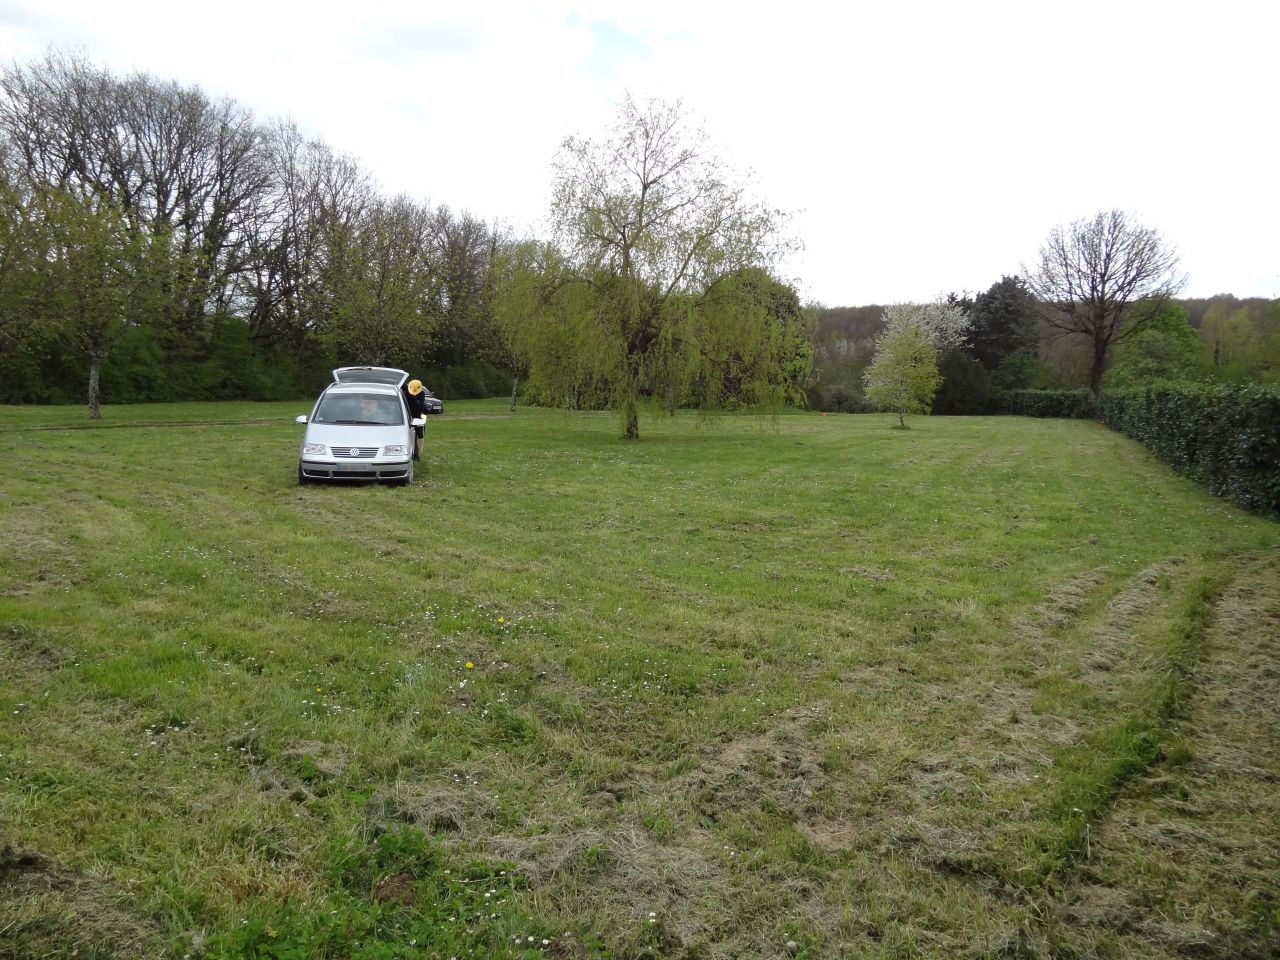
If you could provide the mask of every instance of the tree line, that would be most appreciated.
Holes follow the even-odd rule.
[[[1058,303],[1038,300],[1022,276],[1005,276],[978,294],[949,294],[940,301],[958,308],[971,324],[963,343],[932,351],[939,381],[930,403],[931,412],[943,414],[981,414],[995,411],[1000,395],[1009,391],[1092,388],[1094,393],[1182,383],[1253,384],[1280,388],[1280,300],[1240,299],[1228,294],[1207,298],[1183,299],[1166,296],[1131,301],[1132,310],[1108,336],[1096,337],[1087,326],[1078,330],[1066,329]],[[866,374],[875,362],[894,307],[871,305],[862,307],[818,308],[815,312],[815,371],[808,393],[812,408],[853,412],[875,408],[866,388]]]
[[[597,137],[569,136],[555,159],[550,237],[517,237],[464,212],[383,193],[359,161],[301,133],[288,121],[259,122],[244,106],[144,74],[117,76],[78,57],[56,53],[0,71],[0,402],[28,402],[111,401],[296,398],[315,392],[335,364],[389,364],[413,370],[446,396],[523,395],[537,404],[618,410],[626,437],[638,436],[638,407],[732,409],[800,404],[826,410],[986,413],[1001,390],[1087,384],[1093,391],[1162,379],[1280,379],[1280,307],[1275,301],[1179,301],[1178,259],[1162,237],[1121,211],[1105,212],[1052,230],[1031,266],[976,293],[952,293],[933,304],[830,308],[804,304],[777,267],[794,244],[785,215],[753,196],[751,184],[721,162],[678,103],[623,101],[613,127]]]
[[[419,370],[472,368],[472,378],[504,381],[495,364],[503,359],[492,311],[491,260],[502,238],[497,230],[470,214],[381,193],[359,161],[301,133],[288,121],[260,123],[243,106],[143,74],[119,77],[78,57],[52,52],[37,62],[5,68],[0,77],[0,400],[11,402],[84,399],[94,406],[102,389],[114,400],[290,398],[312,392],[334,362],[395,363]]]

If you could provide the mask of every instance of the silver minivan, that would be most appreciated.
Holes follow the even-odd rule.
[[[296,422],[308,425],[300,448],[298,482],[303,485],[315,480],[378,480],[404,484],[412,483],[414,475],[413,453],[415,448],[414,427],[425,424],[425,418],[410,419],[401,389],[409,375],[403,370],[379,367],[344,367],[333,371],[334,381],[320,395],[310,415],[297,416]]]

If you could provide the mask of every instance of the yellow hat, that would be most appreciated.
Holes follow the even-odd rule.
[[[415,396],[422,392],[423,388],[423,384],[420,380],[414,379],[407,384],[407,389],[410,394]]]

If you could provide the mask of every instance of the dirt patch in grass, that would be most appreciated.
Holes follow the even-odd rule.
[[[529,813],[528,823],[513,825],[495,800],[481,785],[464,782],[401,783],[373,800],[370,809],[374,821],[405,821],[431,833],[458,857],[502,864],[526,880],[536,892],[540,912],[549,919],[559,916],[567,927],[594,929],[598,941],[609,945],[610,957],[629,958],[688,955],[691,945],[716,941],[713,952],[698,955],[720,958],[744,955],[745,944],[733,936],[710,938],[705,929],[713,918],[723,918],[725,892],[732,885],[730,876],[712,852],[713,843],[707,831],[697,830],[667,842],[659,841],[632,810],[568,802]],[[401,893],[392,876],[374,892],[379,899],[394,901]]]
[[[784,920],[795,899],[782,887],[774,887],[763,904],[760,878],[747,877],[709,830],[682,825],[673,836],[658,839],[632,811],[599,816],[570,830],[525,837],[497,833],[484,844],[490,855],[513,864],[519,873],[531,881],[541,901],[568,925],[592,928],[613,958],[635,958],[698,956],[717,960],[735,957],[783,957],[782,945],[762,944],[758,937]]]
[[[83,578],[83,564],[69,541],[50,528],[50,522],[44,512],[25,504],[4,514],[6,551],[12,558],[19,558],[19,562],[0,565],[0,596],[27,597],[40,590],[70,588]]]
[[[1195,672],[1195,692],[1172,725],[1160,765],[1128,789],[1093,835],[1075,881],[1065,887],[1053,907],[1054,933],[1060,944],[1098,956],[1259,958],[1280,956],[1280,788],[1280,582],[1280,557],[1274,555],[1251,562],[1220,599],[1207,641],[1207,655]]]
[[[1094,642],[1081,663],[1082,678],[1095,687],[1114,694],[1116,686],[1115,678],[1124,674],[1122,668],[1138,653],[1133,642],[1133,626],[1149,614],[1162,600],[1162,585],[1184,561],[1176,555],[1144,569],[1127,588],[1109,602],[1105,619],[1093,635]]]
[[[789,710],[762,732],[713,744],[705,749],[697,767],[667,782],[664,791],[675,801],[687,797],[696,814],[713,823],[726,813],[757,807],[766,800],[775,808],[800,817],[815,810],[814,798],[827,782],[812,724],[822,716],[821,706],[806,706]]]
[[[608,776],[561,777],[546,782],[540,807],[517,813],[487,791],[480,772],[460,769],[440,773],[429,781],[402,780],[375,796],[369,809],[374,822],[405,821],[432,833],[458,856],[508,865],[532,885],[545,915],[560,916],[568,926],[597,931],[613,957],[699,956],[709,958],[788,956],[783,942],[760,944],[760,933],[780,926],[802,901],[786,879],[772,886],[745,864],[757,851],[734,848],[724,834],[725,824],[750,822],[764,808],[780,824],[811,816],[826,779],[810,727],[822,714],[818,707],[790,710],[762,731],[707,744],[692,768],[671,777],[664,770],[622,767]]]
[[[266,797],[284,797],[296,803],[305,803],[329,793],[333,783],[340,781],[348,767],[347,749],[342,745],[316,741],[298,741],[283,750],[273,759],[265,756],[257,728],[241,732],[226,741],[227,746],[236,751],[251,783],[258,793]]]
[[[401,779],[376,793],[370,804],[370,816],[376,822],[395,822],[411,824],[430,834],[460,834],[470,837],[481,837],[492,834],[499,819],[499,807],[495,800],[467,775],[455,771],[440,780],[424,781]]]
[[[1115,701],[1132,688],[1140,675],[1166,668],[1144,652],[1137,628],[1140,621],[1156,612],[1165,599],[1161,586],[1184,561],[1175,555],[1146,568],[1108,602],[1098,618],[1082,627],[1084,643],[1062,644],[1061,636],[1084,617],[1097,589],[1105,584],[1105,570],[1090,571],[1052,589],[1033,615],[1017,624],[1022,638],[1028,643],[1033,660],[1046,672],[1056,670],[1088,684],[1098,694]],[[1035,709],[1036,690],[1031,684],[995,690],[987,701],[998,709],[982,711],[980,730],[1012,745],[1039,743],[1041,747],[1069,746],[1078,740],[1090,717],[1070,717]]]
[[[299,741],[283,752],[282,758],[299,771],[299,775],[306,779],[330,778],[334,779],[341,778],[348,766],[347,752],[344,745],[317,741]]]
[[[140,960],[165,956],[161,932],[153,922],[129,907],[129,898],[115,889],[107,880],[67,869],[48,858],[0,842],[0,958],[66,958],[78,956]]]
[[[72,652],[55,640],[49,631],[41,630],[19,622],[10,622],[0,629],[0,676],[12,683],[47,675],[62,669],[72,658]]]

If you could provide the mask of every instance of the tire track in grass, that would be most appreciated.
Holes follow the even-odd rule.
[[[892,691],[910,690],[914,700],[903,710],[904,722],[923,724],[932,710],[954,717],[948,741],[908,754],[900,764],[879,770],[885,780],[873,825],[844,814],[811,824],[819,845],[842,850],[842,837],[860,837],[859,844],[899,854],[916,863],[993,890],[1035,891],[1074,857],[1090,821],[1103,814],[1124,782],[1147,767],[1154,734],[1163,720],[1162,683],[1170,667],[1178,669],[1186,653],[1158,636],[1171,615],[1174,629],[1197,630],[1190,612],[1170,608],[1162,581],[1184,565],[1180,557],[1169,557],[1140,572],[1104,602],[1114,588],[1101,569],[1087,571],[1051,588],[1041,605],[1017,623],[1020,645],[1005,655],[1016,668],[1006,676],[997,672],[962,683],[946,680],[894,679],[893,664],[856,670],[848,679],[850,689],[867,694],[883,683]],[[1194,604],[1204,586],[1188,572],[1181,588]]]
[[[1062,877],[1044,905],[1043,949],[1056,956],[1265,958],[1280,954],[1280,742],[1280,555],[1270,554],[1247,561],[1218,599],[1198,663],[1191,667],[1192,692],[1173,690],[1172,719],[1161,738],[1159,762],[1130,782],[1104,816],[1093,825],[1069,875]]]

